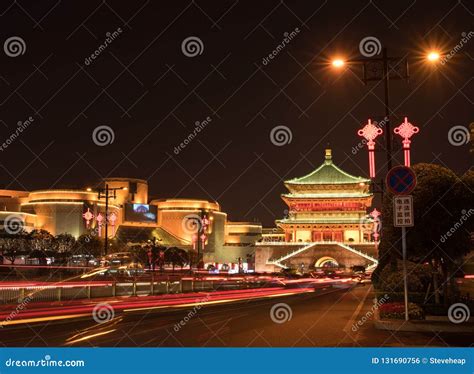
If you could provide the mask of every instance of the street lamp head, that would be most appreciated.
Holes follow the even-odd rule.
[[[332,62],[333,67],[338,68],[340,68],[344,66],[345,65],[345,61],[341,59],[334,59]]]
[[[123,187],[122,190],[127,191],[128,189],[128,187]]]
[[[433,63],[438,62],[440,58],[440,54],[439,53],[435,51],[432,51],[428,53],[427,57],[428,61],[432,62]]]
[[[87,192],[91,192],[92,190],[89,186],[86,190]]]

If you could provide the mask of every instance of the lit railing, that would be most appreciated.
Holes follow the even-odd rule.
[[[295,242],[275,241],[264,241],[260,242],[256,242],[255,245],[258,246],[272,245],[289,246],[304,246],[312,244],[338,244],[340,243],[354,245],[374,244],[377,242],[373,241],[354,242],[352,241],[329,241],[307,242]]]
[[[271,265],[275,265],[284,268],[288,267],[280,263],[286,260],[315,246],[322,245],[328,245],[328,244],[341,246],[340,247],[358,255],[372,262],[367,269],[368,270],[372,269],[378,265],[378,260],[364,252],[358,250],[347,245],[342,242],[329,241],[325,241],[321,242],[301,243],[293,243],[298,245],[302,245],[304,246],[291,252],[275,260],[268,260],[267,264]],[[280,241],[275,243],[281,243]],[[359,244],[364,244],[363,242]]]

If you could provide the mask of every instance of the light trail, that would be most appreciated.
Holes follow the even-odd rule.
[[[112,306],[115,312],[123,312],[127,313],[163,309],[184,308],[235,302],[239,301],[288,296],[309,293],[313,293],[318,289],[340,284],[350,286],[349,279],[333,280],[325,282],[320,279],[308,278],[308,282],[296,282],[300,286],[295,288],[281,287],[275,287],[207,292],[197,292],[185,294],[170,294],[135,298],[131,297],[116,299],[99,299],[83,301],[70,301],[59,303],[55,306],[50,303],[32,303],[28,305],[28,309],[17,311],[15,318],[11,319],[12,314],[15,310],[13,305],[7,306],[11,309],[1,308],[0,313],[0,322],[3,326],[52,321],[66,319],[91,317],[94,307],[101,302],[107,302]]]

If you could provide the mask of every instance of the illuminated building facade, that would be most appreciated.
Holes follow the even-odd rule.
[[[289,192],[282,195],[282,199],[288,206],[288,216],[276,221],[277,228],[263,229],[261,242],[256,243],[255,268],[257,272],[274,272],[282,269],[293,268],[304,272],[329,266],[349,268],[353,266],[363,266],[371,270],[378,264],[376,243],[373,239],[374,221],[367,213],[367,209],[371,204],[373,195],[370,191],[370,180],[348,174],[333,163],[331,149],[326,149],[324,163],[311,173],[305,176],[285,181],[284,184]]]
[[[360,223],[366,221],[367,209],[371,205],[373,194],[369,192],[370,180],[360,177],[352,176],[333,164],[331,150],[327,148],[324,163],[313,172],[300,178],[296,178],[283,182],[290,193],[283,194],[282,198],[288,206],[288,217],[275,222],[283,230],[285,242],[343,242],[360,243],[370,241],[370,234],[367,230],[367,225]]]
[[[367,214],[367,209],[371,204],[373,196],[370,190],[370,180],[348,174],[333,164],[331,150],[326,150],[324,164],[306,176],[285,181],[285,186],[289,191],[281,196],[288,207],[288,217],[277,220],[275,228],[263,229],[260,223],[230,221],[217,202],[194,199],[170,198],[149,200],[147,180],[132,178],[106,178],[93,189],[72,190],[58,189],[26,191],[0,190],[0,224],[5,224],[12,216],[21,221],[24,230],[43,229],[54,235],[68,233],[76,237],[86,233],[105,238],[105,199],[99,197],[98,190],[102,191],[106,185],[114,191],[108,202],[109,212],[108,237],[128,246],[153,243],[168,247],[178,247],[188,251],[199,251],[206,266],[211,265],[218,269],[254,269],[260,272],[272,272],[291,267],[306,270],[330,265],[347,267],[358,265],[373,267],[377,262],[376,247],[372,237],[373,221]]]
[[[118,239],[122,244],[133,245],[154,242],[158,245],[179,247],[188,251],[200,249],[205,263],[220,266],[225,263],[232,267],[240,261],[244,263],[250,253],[254,252],[253,244],[261,238],[262,227],[259,223],[230,222],[218,203],[204,200],[180,198],[148,200],[148,184],[146,180],[131,178],[105,178],[96,188],[78,189],[57,189],[30,191],[0,190],[0,224],[4,229],[8,221],[20,224],[25,231],[29,232],[35,229],[45,229],[53,235],[65,233],[78,237],[83,234],[90,234],[105,238],[105,198],[99,199],[98,189],[103,189],[106,184],[116,192],[108,200],[108,237]]]

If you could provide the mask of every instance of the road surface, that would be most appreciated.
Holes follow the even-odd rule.
[[[3,346],[32,347],[42,346],[127,347],[190,347],[262,347],[367,346],[371,347],[388,346],[469,346],[472,342],[472,337],[459,335],[440,335],[433,333],[386,332],[375,329],[370,314],[373,295],[370,285],[352,287],[347,289],[337,288],[320,289],[315,292],[232,303],[188,307],[169,310],[149,310],[119,313],[111,320],[100,324],[91,318],[15,326],[5,326],[0,332],[0,342]],[[367,321],[358,329],[351,327],[360,320],[365,320],[364,316],[369,316]]]

